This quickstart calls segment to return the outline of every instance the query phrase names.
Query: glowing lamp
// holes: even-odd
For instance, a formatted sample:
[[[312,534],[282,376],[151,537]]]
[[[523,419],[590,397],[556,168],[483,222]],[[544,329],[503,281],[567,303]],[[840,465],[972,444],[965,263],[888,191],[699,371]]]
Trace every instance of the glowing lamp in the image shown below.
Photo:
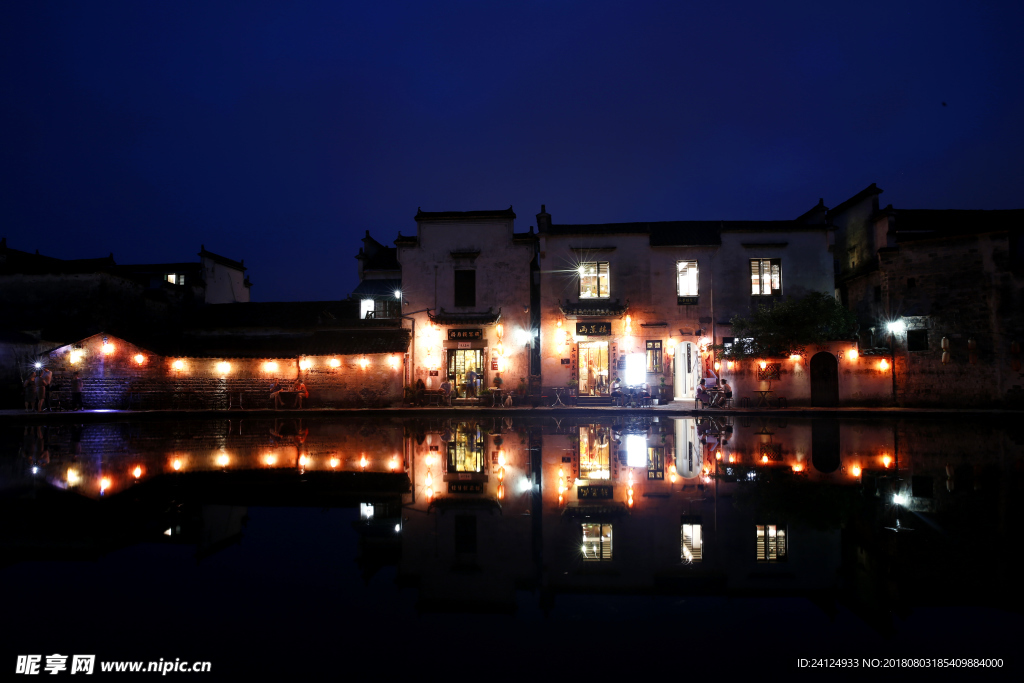
[[[140,466],[136,466],[133,471],[133,475],[136,479],[142,476],[142,469]]]
[[[860,476],[862,471],[860,467],[856,465],[855,465],[851,467],[851,475],[855,477],[859,477]]]
[[[101,493],[107,490],[111,485],[111,481],[108,477],[103,477],[100,482],[100,489]]]
[[[115,349],[112,343],[107,342],[102,345],[102,350],[103,354],[108,355],[113,353]]]
[[[329,366],[332,368],[336,368],[340,367],[341,363],[339,359],[335,358],[331,358],[328,362]]]
[[[901,494],[895,494],[893,497],[893,503],[897,505],[905,505],[908,499],[905,495]]]
[[[902,334],[906,330],[906,326],[903,320],[897,320],[887,323],[887,330],[892,334]]]
[[[37,369],[41,369],[42,367],[42,363],[40,362],[36,362],[35,361],[34,366]]]
[[[427,499],[429,499],[433,497],[433,493],[434,493],[432,488],[428,486],[425,492]]]
[[[425,479],[425,484],[428,488],[432,486],[432,476],[430,472],[428,472]]]
[[[765,370],[767,366],[767,362],[764,360],[760,360],[759,362],[759,366],[761,370]]]
[[[504,485],[500,483],[497,492],[497,496],[499,500],[503,499],[504,497]]]
[[[139,365],[145,364],[144,363],[146,359],[144,355],[142,354],[136,354],[134,357],[134,361]]]
[[[399,364],[398,356],[392,354],[389,358],[389,362],[392,369],[397,369]]]
[[[852,361],[856,361],[859,355],[857,349],[851,349],[848,353],[848,358]]]
[[[400,289],[396,289],[395,291],[394,289],[394,297],[400,301],[402,297],[402,293]]]
[[[882,462],[884,467],[886,468],[890,467],[892,460],[892,458],[887,454],[882,457]]]
[[[731,455],[729,455],[728,460],[729,463],[734,463],[735,461],[735,456]]]
[[[563,503],[564,502],[564,498],[562,494],[560,493],[558,497],[558,504],[560,507]]]
[[[76,469],[68,469],[67,474],[67,481],[69,486],[73,486],[77,485],[80,481],[80,476]]]
[[[796,463],[792,465],[792,471],[796,473],[802,472],[804,468],[802,464],[800,463]]]
[[[716,451],[716,460],[721,460],[722,456],[722,452],[720,449]]]
[[[626,437],[627,465],[630,467],[646,467],[647,463],[647,441],[644,435],[631,434]]]
[[[299,459],[299,465],[303,467],[307,466],[309,463],[309,459],[306,455],[302,455]]]
[[[80,362],[83,355],[83,351],[79,349],[72,349],[69,354],[69,359],[72,364],[76,364]]]
[[[220,374],[226,374],[230,371],[231,367],[230,363],[222,361],[217,364],[217,369]]]
[[[498,340],[502,340],[504,331],[503,325],[499,323],[499,324],[496,325],[495,329]]]
[[[179,359],[174,361],[172,365],[173,369],[177,371],[180,371],[184,369],[185,365],[184,361]]]
[[[299,368],[304,371],[309,370],[312,364],[309,359],[304,359],[299,361]]]
[[[330,466],[333,469],[338,467],[340,460],[336,457],[332,457],[329,462]]]
[[[677,480],[677,476],[675,473],[671,473],[670,476],[670,483],[674,484]]]
[[[367,465],[367,460],[364,454],[361,458],[359,463],[361,468],[364,469]]]
[[[761,461],[762,459],[762,463],[767,463],[769,459],[767,455],[763,455]]]
[[[503,450],[500,450],[498,454],[498,463],[500,467],[504,467],[506,460],[505,455]]]
[[[721,367],[721,362],[719,361],[715,361],[714,364],[714,368],[717,372]]]
[[[730,360],[728,361],[727,362],[727,369],[731,371],[734,367],[734,361]]]
[[[264,461],[267,466],[272,466],[276,465],[277,459],[276,455],[272,454],[268,454],[264,456]]]
[[[391,472],[395,471],[397,467],[397,461],[394,457],[389,462],[389,468]]]
[[[559,328],[563,327],[562,326],[562,321],[560,318],[556,323],[556,327]]]
[[[229,456],[226,454],[220,454],[216,460],[216,464],[221,467],[225,467],[229,464],[230,460]]]
[[[878,362],[878,367],[880,371],[887,371],[890,366],[889,361],[883,358]]]
[[[497,473],[499,481],[503,481],[505,472],[503,467],[499,467],[497,471]]]
[[[359,363],[360,367],[365,370],[367,366],[368,362],[367,358],[364,356],[360,359]]]
[[[180,471],[182,465],[180,459],[176,459],[172,461],[172,468],[176,471]]]
[[[801,360],[801,356],[798,354],[792,354],[789,356],[789,360],[796,362]]]
[[[278,365],[274,360],[265,362],[263,367],[266,372],[276,372],[278,369]]]

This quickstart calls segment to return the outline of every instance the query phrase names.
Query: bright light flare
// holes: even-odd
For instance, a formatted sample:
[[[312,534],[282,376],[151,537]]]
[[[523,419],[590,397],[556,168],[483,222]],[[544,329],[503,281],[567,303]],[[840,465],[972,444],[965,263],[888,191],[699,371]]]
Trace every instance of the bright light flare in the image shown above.
[[[111,484],[111,480],[107,477],[103,477],[100,481],[100,489],[101,493],[105,491],[110,488]]]
[[[893,497],[893,504],[905,506],[908,500],[906,495],[901,494],[895,494]]]
[[[332,469],[337,468],[340,463],[339,459],[336,457],[332,457],[329,462],[330,466]]]
[[[906,323],[902,320],[898,320],[887,323],[887,329],[890,333],[895,334],[902,334],[906,329]]]
[[[173,370],[180,371],[184,369],[185,365],[184,361],[179,359],[180,360],[175,360],[172,364]]]
[[[102,350],[103,354],[108,355],[112,354],[114,352],[115,348],[113,344],[108,342],[102,345]]]
[[[133,471],[132,473],[134,477],[136,479],[140,478],[143,472],[142,468],[140,466],[136,466]]]
[[[224,361],[217,363],[217,371],[221,374],[226,374],[230,372],[232,366],[227,362]]]
[[[855,465],[851,467],[851,476],[856,477],[861,477],[862,470],[860,466]]]
[[[172,469],[176,471],[180,471],[182,464],[180,459],[174,459],[172,462]]]
[[[335,358],[331,358],[328,362],[329,366],[332,368],[336,368],[340,367],[341,363],[339,359]]]
[[[278,365],[276,361],[268,361],[264,363],[263,368],[266,372],[277,372],[278,368]]]
[[[230,462],[230,457],[226,454],[220,454],[216,460],[216,464],[221,467],[226,467]]]
[[[889,361],[883,358],[878,362],[878,367],[880,371],[887,371],[890,366]]]
[[[304,371],[308,370],[312,367],[312,362],[308,359],[302,359],[299,363],[299,368]]]
[[[882,463],[885,468],[889,468],[892,462],[892,458],[887,454],[882,456],[881,461],[882,459]]]
[[[365,370],[368,364],[368,360],[366,357],[362,357],[359,362],[360,367]]]
[[[77,470],[73,469],[68,469],[66,477],[69,486],[77,486],[80,482],[80,476]]]
[[[142,353],[134,355],[134,360],[137,365],[142,365],[146,362],[146,358]]]
[[[646,437],[642,435],[631,434],[626,436],[627,466],[632,467],[647,467],[647,442]]]
[[[856,361],[858,358],[859,354],[857,349],[851,349],[848,353],[847,355],[848,359],[852,361]]]
[[[368,463],[367,459],[364,454],[360,459],[359,463],[361,468],[365,469]]]
[[[76,364],[80,362],[84,352],[80,349],[72,349],[69,354],[69,359],[72,364]]]

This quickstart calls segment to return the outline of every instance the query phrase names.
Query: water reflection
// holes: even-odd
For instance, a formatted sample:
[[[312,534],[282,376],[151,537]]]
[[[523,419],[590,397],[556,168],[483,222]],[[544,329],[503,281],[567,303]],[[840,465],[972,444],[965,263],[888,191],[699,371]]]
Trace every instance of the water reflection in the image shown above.
[[[542,608],[552,609],[558,594],[595,591],[833,595],[883,627],[894,604],[928,601],[929,590],[950,590],[989,562],[1019,560],[1013,533],[1021,513],[1008,501],[1021,492],[1021,438],[1002,425],[977,425],[970,433],[928,420],[742,418],[664,417],[433,420],[255,419],[34,426],[3,431],[3,488],[37,498],[28,532],[5,527],[4,542],[15,560],[36,557],[41,544],[77,552],[85,541],[102,548],[141,541],[194,544],[200,557],[215,553],[242,538],[248,508],[257,504],[358,508],[359,562],[366,577],[384,566],[396,566],[402,585],[415,585],[420,609],[514,611],[516,590],[537,589]],[[1021,593],[1006,573],[973,590],[971,599],[996,603]],[[69,535],[39,521],[67,519],[89,531]],[[74,500],[93,500],[97,506],[81,507]]]

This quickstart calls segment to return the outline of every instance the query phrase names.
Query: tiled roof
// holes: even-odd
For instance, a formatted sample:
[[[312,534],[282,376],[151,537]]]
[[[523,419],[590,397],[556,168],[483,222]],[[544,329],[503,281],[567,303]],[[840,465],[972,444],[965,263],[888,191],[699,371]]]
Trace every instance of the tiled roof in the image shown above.
[[[310,302],[257,302],[214,304],[198,307],[186,322],[186,327],[194,329],[256,328],[288,328],[297,329],[328,325],[346,325],[359,322],[359,301],[316,301]]]
[[[587,302],[570,302],[560,303],[560,309],[564,315],[573,317],[586,316],[601,317],[620,316],[624,314],[628,308],[628,301],[624,304],[618,299],[613,302],[606,300]]]
[[[893,216],[897,242],[906,242],[947,237],[995,232],[1014,231],[1019,232],[1024,230],[1024,209],[1006,210],[936,210],[892,209],[888,206],[885,212]]]
[[[393,241],[396,246],[416,246],[418,243],[418,237],[414,236],[403,236],[399,231],[398,237]]]
[[[362,281],[352,293],[352,298],[389,298],[394,299],[394,292],[401,289],[401,279],[371,279]]]
[[[427,212],[418,209],[415,219],[417,222],[432,221],[466,220],[489,219],[515,219],[516,217],[511,206],[506,210],[459,211]]]
[[[451,325],[456,324],[489,324],[496,323],[501,317],[501,308],[495,313],[491,307],[484,313],[457,313],[447,312],[442,308],[435,314],[428,314],[431,321],[437,324]]]
[[[825,226],[790,220],[779,221],[674,221],[569,225],[565,224],[554,224],[545,232],[549,235],[576,236],[616,235],[631,234],[649,235],[650,246],[716,246],[721,244],[721,233],[726,232],[783,232],[817,230],[822,230]]]
[[[831,209],[828,213],[829,219],[844,212],[845,210],[867,198],[883,193],[884,191],[878,188],[874,182],[868,187]]]

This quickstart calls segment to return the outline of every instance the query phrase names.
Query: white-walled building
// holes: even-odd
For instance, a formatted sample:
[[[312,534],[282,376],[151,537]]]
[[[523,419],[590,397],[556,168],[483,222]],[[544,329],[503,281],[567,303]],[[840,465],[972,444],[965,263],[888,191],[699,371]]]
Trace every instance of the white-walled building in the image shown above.
[[[453,212],[416,212],[416,236],[399,236],[395,241],[401,272],[401,288],[404,314],[413,319],[413,339],[410,350],[411,385],[421,378],[428,389],[438,389],[447,374],[461,397],[467,394],[467,376],[474,370],[481,378],[481,387],[493,387],[496,374],[502,375],[502,389],[514,390],[529,380],[531,328],[531,264],[535,255],[535,233],[514,233],[515,212],[508,210]]]
[[[570,386],[582,396],[607,397],[616,376],[626,384],[649,384],[655,396],[691,400],[699,378],[711,376],[713,359],[706,349],[711,343],[730,343],[730,320],[737,315],[747,315],[753,307],[787,297],[800,298],[811,292],[833,293],[832,229],[826,224],[826,208],[822,202],[797,219],[785,221],[680,221],[573,225],[553,224],[545,208],[537,215],[542,326],[540,331],[542,385]]]

